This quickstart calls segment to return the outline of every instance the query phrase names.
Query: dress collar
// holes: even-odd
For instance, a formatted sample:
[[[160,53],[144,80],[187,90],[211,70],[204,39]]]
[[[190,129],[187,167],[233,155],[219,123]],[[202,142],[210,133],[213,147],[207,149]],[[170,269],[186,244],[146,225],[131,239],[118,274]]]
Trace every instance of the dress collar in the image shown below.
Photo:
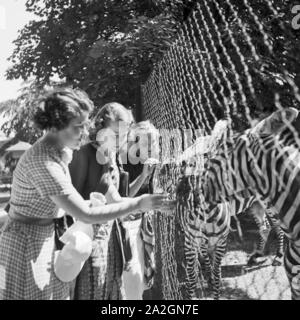
[[[48,150],[52,153],[51,154],[58,156],[67,166],[72,160],[73,154],[73,150],[68,147],[62,147],[62,148],[55,143],[54,140],[48,138],[42,137],[40,141],[42,143],[46,146],[47,150]]]

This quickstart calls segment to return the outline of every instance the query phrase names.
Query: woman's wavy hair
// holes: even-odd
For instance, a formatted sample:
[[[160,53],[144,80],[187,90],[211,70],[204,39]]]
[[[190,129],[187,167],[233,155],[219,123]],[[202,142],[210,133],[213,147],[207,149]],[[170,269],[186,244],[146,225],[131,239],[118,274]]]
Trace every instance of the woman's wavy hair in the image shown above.
[[[133,124],[131,127],[129,131],[128,138],[129,141],[136,142],[138,137],[144,134],[148,135],[149,138],[150,136],[152,147],[156,149],[155,150],[159,151],[159,140],[160,134],[158,129],[148,120],[144,121],[143,121]]]
[[[69,125],[70,121],[77,117],[84,111],[91,112],[94,107],[93,103],[85,92],[79,89],[66,88],[54,90],[47,94],[41,101],[40,106],[34,115],[33,119],[35,124],[39,129],[44,130],[48,130],[52,128],[56,128],[57,130],[61,130],[65,128]]]
[[[95,141],[96,139],[97,132],[102,129],[106,128],[110,120],[111,121],[116,121],[121,120],[121,118],[124,113],[128,115],[127,121],[131,124],[135,123],[132,111],[126,108],[121,104],[116,102],[112,102],[104,105],[97,113],[93,119],[93,124],[89,131],[89,137],[90,141]]]

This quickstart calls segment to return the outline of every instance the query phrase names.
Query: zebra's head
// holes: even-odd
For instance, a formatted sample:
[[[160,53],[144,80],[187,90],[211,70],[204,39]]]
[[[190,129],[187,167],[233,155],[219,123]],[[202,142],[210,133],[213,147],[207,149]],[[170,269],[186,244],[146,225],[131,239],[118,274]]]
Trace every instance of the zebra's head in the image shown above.
[[[242,196],[246,189],[250,189],[254,192],[258,192],[263,198],[270,198],[277,186],[273,181],[278,181],[282,170],[280,164],[288,162],[292,159],[290,153],[291,150],[295,153],[300,156],[299,147],[296,142],[297,136],[292,123],[298,117],[298,111],[292,107],[275,112],[252,128],[247,130],[241,134],[234,137],[234,143],[223,143],[215,157],[211,158],[207,163],[201,182],[205,200],[210,203],[219,203],[230,200],[236,196]],[[285,150],[288,148],[289,150],[287,155]]]
[[[279,133],[284,129],[290,125],[297,117],[299,113],[298,109],[292,108],[287,108],[285,109],[276,111],[266,118],[255,125],[250,131],[251,134],[262,135],[275,135]]]

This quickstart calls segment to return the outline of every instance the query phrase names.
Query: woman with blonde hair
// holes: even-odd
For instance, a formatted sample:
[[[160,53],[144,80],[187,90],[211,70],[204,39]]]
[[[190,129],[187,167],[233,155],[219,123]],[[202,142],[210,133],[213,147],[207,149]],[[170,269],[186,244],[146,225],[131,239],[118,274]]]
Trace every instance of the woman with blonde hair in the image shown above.
[[[93,108],[93,103],[83,91],[68,89],[60,89],[49,94],[35,115],[34,120],[40,129],[45,131],[45,135],[21,156],[13,175],[12,190],[8,218],[2,229],[0,237],[0,299],[39,299],[70,299],[69,283],[61,280],[57,277],[54,268],[55,251],[54,230],[54,219],[58,217],[59,208],[75,218],[88,224],[105,223],[110,220],[125,216],[133,212],[163,206],[170,207],[170,203],[166,202],[166,197],[161,195],[149,195],[114,204],[103,206],[91,207],[76,190],[72,184],[69,173],[68,164],[72,157],[72,150],[78,149],[82,139],[89,124],[88,117]]]
[[[154,233],[152,217],[153,212],[148,211],[139,214],[131,215],[122,219],[124,227],[128,230],[132,252],[132,258],[127,269],[123,271],[123,279],[126,298],[130,300],[142,300],[144,291],[150,288],[153,284],[155,268],[154,251]],[[153,176],[156,164],[158,163],[159,153],[159,132],[150,121],[143,121],[131,126],[128,137],[129,142],[128,147],[127,159],[128,163],[124,165],[124,169],[129,172],[129,181],[138,181],[135,185],[130,188],[129,195],[132,197],[143,194],[153,192]],[[123,158],[127,157],[123,153]]]

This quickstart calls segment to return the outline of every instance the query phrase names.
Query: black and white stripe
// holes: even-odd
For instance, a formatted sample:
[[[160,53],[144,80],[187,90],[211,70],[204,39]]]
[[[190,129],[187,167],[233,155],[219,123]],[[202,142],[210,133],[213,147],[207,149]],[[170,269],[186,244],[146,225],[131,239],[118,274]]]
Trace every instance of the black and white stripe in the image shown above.
[[[188,297],[190,299],[196,298],[196,292],[198,280],[198,275],[196,269],[199,251],[205,262],[205,269],[207,277],[213,288],[214,299],[219,299],[220,294],[221,276],[221,262],[226,250],[227,239],[230,229],[230,216],[228,203],[209,206],[208,204],[205,210],[200,206],[199,195],[199,177],[187,176],[181,178],[178,183],[177,188],[178,207],[177,210],[182,228],[185,233],[185,242],[184,246],[186,261],[186,269],[188,281],[187,285]],[[212,261],[207,253],[212,252]]]
[[[226,154],[223,149],[219,153],[218,157],[209,163],[202,182],[203,190],[206,201],[217,204],[237,194],[241,194],[249,188],[260,195],[263,200],[267,200],[275,209],[279,213],[280,225],[285,234],[289,240],[289,245],[285,253],[285,269],[290,282],[293,299],[300,299],[300,190],[299,186],[300,182],[300,154],[299,147],[297,143],[297,135],[288,128],[276,134],[254,134],[250,129],[235,139],[235,143]]]
[[[248,261],[248,265],[253,265],[257,263],[257,258],[264,256],[264,252],[267,239],[265,235],[266,225],[271,227],[275,231],[277,243],[277,249],[275,257],[272,264],[275,266],[281,265],[281,260],[283,256],[284,246],[284,235],[282,231],[279,226],[279,220],[274,211],[256,196],[245,198],[234,196],[229,202],[231,215],[236,217],[245,212],[252,217],[257,227],[259,235],[258,243],[255,247],[254,252],[250,256]]]

